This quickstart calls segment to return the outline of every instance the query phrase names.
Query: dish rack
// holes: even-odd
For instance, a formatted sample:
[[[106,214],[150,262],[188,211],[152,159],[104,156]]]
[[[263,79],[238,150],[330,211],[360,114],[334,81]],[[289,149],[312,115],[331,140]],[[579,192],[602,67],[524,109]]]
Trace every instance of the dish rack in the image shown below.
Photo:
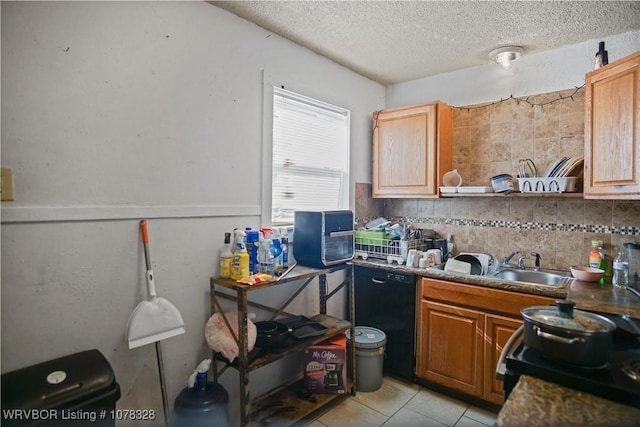
[[[415,238],[408,240],[390,239],[388,233],[381,231],[357,230],[355,236],[355,246],[354,257],[364,259],[373,258],[385,260],[389,263],[397,262],[398,264],[402,264],[406,261],[408,252],[410,249],[422,250],[425,240],[424,238]]]
[[[549,177],[545,178],[518,178],[519,190],[523,193],[552,193],[575,192],[577,184],[578,177]]]

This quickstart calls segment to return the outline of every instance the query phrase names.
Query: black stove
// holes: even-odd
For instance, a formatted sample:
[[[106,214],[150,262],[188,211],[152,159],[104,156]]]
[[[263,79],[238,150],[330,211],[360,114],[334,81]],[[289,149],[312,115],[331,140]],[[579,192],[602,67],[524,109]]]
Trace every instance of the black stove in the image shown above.
[[[558,362],[548,359],[538,351],[527,346],[522,341],[506,358],[506,370],[504,376],[504,382],[505,400],[522,374],[527,375],[585,392],[640,409],[640,338],[635,334],[631,334],[619,328],[614,332],[612,351],[608,362],[602,366],[596,367],[586,367]]]

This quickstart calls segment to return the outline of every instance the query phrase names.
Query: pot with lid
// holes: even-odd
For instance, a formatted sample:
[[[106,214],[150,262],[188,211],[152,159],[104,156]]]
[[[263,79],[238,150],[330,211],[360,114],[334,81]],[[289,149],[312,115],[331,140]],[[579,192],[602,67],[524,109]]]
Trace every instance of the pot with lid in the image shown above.
[[[257,347],[280,349],[288,346],[289,328],[286,324],[276,321],[259,321],[255,323],[257,331],[256,344]]]
[[[541,352],[544,356],[555,361],[589,367],[599,367],[607,363],[611,352],[613,331],[617,328],[615,323],[608,318],[589,312],[574,309],[575,302],[564,300],[558,300],[555,306],[534,306],[521,309],[521,314],[524,319],[524,341],[526,345]]]

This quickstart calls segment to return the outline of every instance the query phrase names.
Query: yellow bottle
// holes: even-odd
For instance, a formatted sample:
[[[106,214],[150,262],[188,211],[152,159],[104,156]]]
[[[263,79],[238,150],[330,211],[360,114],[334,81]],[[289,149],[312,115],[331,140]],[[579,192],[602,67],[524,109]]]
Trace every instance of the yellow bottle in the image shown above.
[[[249,256],[244,243],[244,236],[247,234],[242,230],[235,230],[235,249],[232,256],[231,267],[231,279],[237,280],[250,276],[249,265]]]
[[[229,278],[231,274],[231,269],[232,259],[233,255],[231,249],[230,237],[231,233],[227,232],[225,234],[224,246],[220,256],[220,277],[225,278]]]

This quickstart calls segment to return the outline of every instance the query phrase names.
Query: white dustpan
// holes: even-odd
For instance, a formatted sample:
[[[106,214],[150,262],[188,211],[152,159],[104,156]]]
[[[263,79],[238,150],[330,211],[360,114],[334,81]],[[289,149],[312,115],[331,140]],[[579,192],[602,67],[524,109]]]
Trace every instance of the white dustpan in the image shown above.
[[[140,302],[130,316],[127,326],[127,333],[129,348],[131,349],[169,338],[178,335],[185,333],[184,322],[180,313],[176,307],[167,300],[156,295],[152,269],[146,272],[148,291],[151,299]]]

